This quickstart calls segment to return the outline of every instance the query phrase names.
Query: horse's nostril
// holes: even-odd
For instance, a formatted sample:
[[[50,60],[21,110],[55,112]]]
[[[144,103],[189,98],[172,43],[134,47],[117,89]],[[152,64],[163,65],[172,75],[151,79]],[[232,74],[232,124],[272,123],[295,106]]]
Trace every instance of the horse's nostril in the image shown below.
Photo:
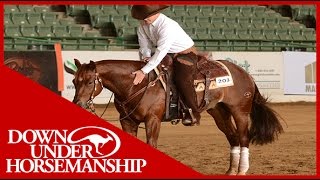
[[[85,103],[80,101],[79,100],[76,104],[82,108],[87,109],[90,107]]]

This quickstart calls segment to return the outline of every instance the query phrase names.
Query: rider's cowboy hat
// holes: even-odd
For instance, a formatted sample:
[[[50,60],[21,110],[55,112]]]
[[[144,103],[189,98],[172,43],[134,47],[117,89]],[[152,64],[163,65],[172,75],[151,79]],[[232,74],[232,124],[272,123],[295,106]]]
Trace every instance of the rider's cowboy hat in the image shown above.
[[[140,20],[143,20],[155,14],[156,14],[162,10],[170,6],[164,5],[133,5],[131,10],[131,14],[133,18]]]

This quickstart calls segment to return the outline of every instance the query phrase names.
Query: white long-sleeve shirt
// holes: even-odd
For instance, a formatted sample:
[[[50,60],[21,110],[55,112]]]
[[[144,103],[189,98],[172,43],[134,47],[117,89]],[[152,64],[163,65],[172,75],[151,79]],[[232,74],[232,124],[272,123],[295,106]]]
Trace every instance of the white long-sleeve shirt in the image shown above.
[[[180,26],[177,22],[160,13],[158,17],[152,24],[148,25],[140,25],[138,29],[139,50],[143,58],[150,57],[149,61],[141,70],[146,74],[148,73],[158,66],[167,53],[178,53],[183,51],[193,46],[194,44],[193,40],[189,36]],[[153,56],[151,58],[151,49],[154,45],[157,47]]]

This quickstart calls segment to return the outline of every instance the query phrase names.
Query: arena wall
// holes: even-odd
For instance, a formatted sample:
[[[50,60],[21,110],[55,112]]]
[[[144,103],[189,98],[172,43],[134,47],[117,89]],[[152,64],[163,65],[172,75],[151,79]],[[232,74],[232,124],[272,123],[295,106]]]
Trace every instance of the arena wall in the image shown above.
[[[210,60],[214,60],[221,59],[230,61],[244,68],[254,79],[259,89],[264,96],[268,97],[271,102],[297,102],[301,101],[312,102],[316,102],[316,82],[315,80],[316,74],[315,70],[316,60],[314,52],[210,52]],[[73,62],[74,57],[83,63],[87,63],[91,60],[95,61],[108,59],[121,60],[139,60],[139,55],[138,51],[62,51],[62,58],[64,62]],[[64,89],[61,94],[65,98],[72,101],[75,91],[72,82],[73,76],[64,71]],[[102,93],[94,99],[94,103],[99,104],[106,104],[111,96],[111,92],[105,88]],[[112,98],[110,102],[114,102]],[[295,89],[301,89],[298,91]]]

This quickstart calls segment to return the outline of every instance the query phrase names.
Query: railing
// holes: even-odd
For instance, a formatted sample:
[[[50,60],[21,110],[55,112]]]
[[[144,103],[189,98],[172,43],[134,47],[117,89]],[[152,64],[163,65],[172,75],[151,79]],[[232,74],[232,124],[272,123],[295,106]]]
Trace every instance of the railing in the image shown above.
[[[138,49],[139,46],[136,42],[132,43],[132,40],[121,37],[17,37],[13,37],[5,36],[5,49],[6,51],[39,50],[53,50],[53,45],[56,43],[60,43],[64,50],[69,50],[64,48],[64,45],[72,45],[78,47],[72,50],[103,50],[95,47],[105,47],[105,50],[117,50],[134,49]],[[290,41],[268,40],[253,40],[247,39],[243,40],[209,39],[194,39],[196,45],[200,50],[207,51],[272,51],[287,51],[285,50],[294,51],[316,51],[316,42],[308,40],[298,41]],[[95,43],[84,43],[79,41],[82,40],[93,40]],[[13,47],[19,45],[29,46],[27,48],[17,48]],[[82,46],[92,46],[92,48],[86,49],[78,48]],[[21,40],[27,40],[27,42],[14,42],[20,39]],[[76,40],[76,42],[65,42],[65,40]],[[98,41],[105,40],[105,43],[97,42]],[[7,42],[6,40],[10,40],[11,38],[12,42]],[[216,44],[210,44],[210,42],[216,42]],[[12,48],[6,48],[10,46]],[[199,42],[202,44],[200,46]]]

